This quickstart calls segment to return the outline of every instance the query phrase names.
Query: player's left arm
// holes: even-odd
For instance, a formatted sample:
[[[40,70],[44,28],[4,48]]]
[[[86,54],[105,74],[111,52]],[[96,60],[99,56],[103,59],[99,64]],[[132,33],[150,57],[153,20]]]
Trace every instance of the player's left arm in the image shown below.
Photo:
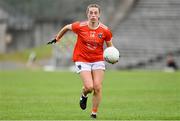
[[[107,28],[105,29],[106,39],[105,37],[106,46],[109,47],[113,46],[112,40],[112,36],[113,36],[111,31],[109,31],[111,30]]]
[[[109,47],[113,46],[112,40],[108,41],[106,41],[106,46]]]

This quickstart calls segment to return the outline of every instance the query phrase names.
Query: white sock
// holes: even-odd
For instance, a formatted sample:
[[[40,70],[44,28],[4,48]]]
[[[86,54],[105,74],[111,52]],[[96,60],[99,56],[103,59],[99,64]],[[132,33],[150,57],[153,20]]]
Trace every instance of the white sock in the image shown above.
[[[98,113],[96,112],[92,112],[93,115],[96,115]]]
[[[85,96],[83,92],[82,95],[82,96],[86,98],[89,97],[87,95]]]

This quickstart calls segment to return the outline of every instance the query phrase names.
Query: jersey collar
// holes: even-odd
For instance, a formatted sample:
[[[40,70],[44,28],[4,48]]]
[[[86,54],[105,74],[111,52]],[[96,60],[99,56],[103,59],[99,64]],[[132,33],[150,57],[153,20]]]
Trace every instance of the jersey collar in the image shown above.
[[[95,28],[91,28],[89,25],[88,20],[87,22],[88,28],[92,30],[95,30],[99,28],[100,24],[100,22],[99,22],[97,27]]]

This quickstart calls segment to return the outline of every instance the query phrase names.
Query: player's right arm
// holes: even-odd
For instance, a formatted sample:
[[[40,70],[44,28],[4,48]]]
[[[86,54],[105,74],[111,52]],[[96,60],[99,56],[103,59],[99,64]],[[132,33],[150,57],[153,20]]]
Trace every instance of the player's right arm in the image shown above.
[[[58,33],[55,39],[57,40],[57,42],[61,39],[64,34],[69,30],[72,30],[72,24],[67,24],[69,25],[64,26]]]
[[[72,24],[69,24],[65,26],[58,32],[59,33],[55,36],[57,37],[46,44],[52,44],[58,42],[68,30],[72,30]]]

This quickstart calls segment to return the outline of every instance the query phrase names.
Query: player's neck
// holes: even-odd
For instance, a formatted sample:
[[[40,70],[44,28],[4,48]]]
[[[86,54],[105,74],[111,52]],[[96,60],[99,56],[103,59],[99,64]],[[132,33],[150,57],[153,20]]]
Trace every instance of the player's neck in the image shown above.
[[[95,22],[88,21],[88,26],[89,28],[94,30],[98,28],[100,23],[99,21]]]

